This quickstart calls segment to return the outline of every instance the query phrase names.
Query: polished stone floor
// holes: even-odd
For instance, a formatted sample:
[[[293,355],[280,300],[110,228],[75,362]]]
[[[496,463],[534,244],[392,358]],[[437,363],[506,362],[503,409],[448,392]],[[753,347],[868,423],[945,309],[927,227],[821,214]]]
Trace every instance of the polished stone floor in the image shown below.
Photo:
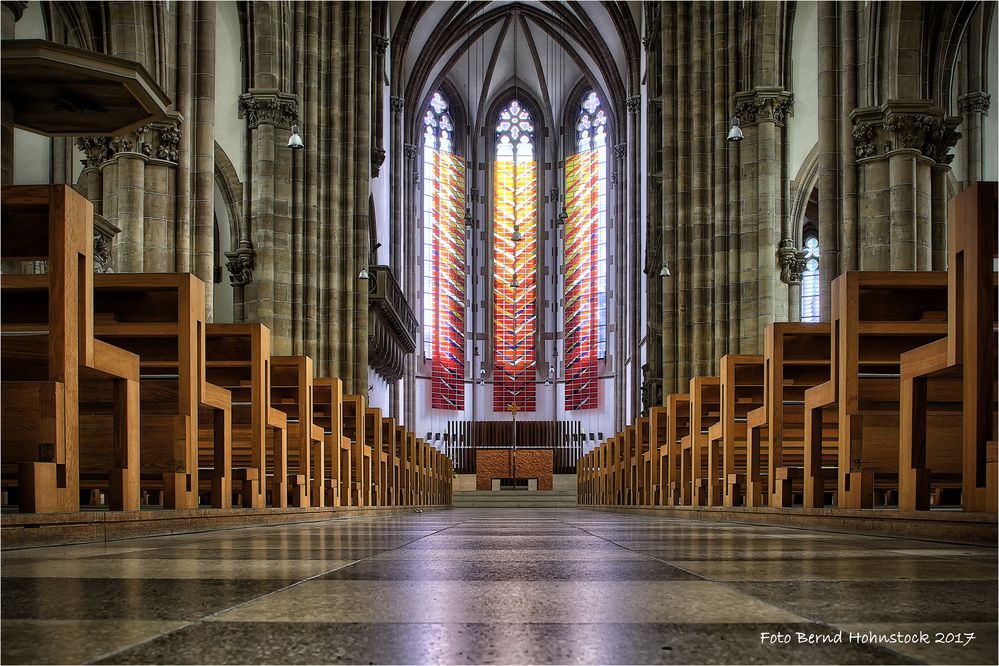
[[[665,663],[997,663],[997,549],[919,541],[729,523],[710,523],[574,510],[468,509],[137,539],[100,544],[3,551],[1,574],[0,660],[4,663]],[[925,638],[929,644],[851,642],[851,635]],[[837,639],[843,643],[807,643],[808,639]]]

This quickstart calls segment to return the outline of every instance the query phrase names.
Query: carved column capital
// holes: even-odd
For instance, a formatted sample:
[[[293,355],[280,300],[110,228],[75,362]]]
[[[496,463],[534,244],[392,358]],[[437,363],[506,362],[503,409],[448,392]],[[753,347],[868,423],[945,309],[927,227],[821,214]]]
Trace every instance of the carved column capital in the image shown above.
[[[793,95],[780,87],[759,87],[752,90],[737,93],[735,97],[736,105],[736,114],[742,127],[748,127],[756,125],[762,122],[771,122],[778,126],[783,126],[793,107]]]
[[[393,113],[403,113],[405,106],[405,99],[400,96],[391,96],[390,101],[391,109]]]
[[[12,14],[15,22],[19,21],[22,17],[24,12],[27,7],[28,3],[26,0],[3,0],[1,4],[3,8],[8,9]]]
[[[783,238],[779,243],[776,254],[781,270],[780,280],[789,285],[800,285],[803,273],[806,267],[806,252],[796,248],[791,238]]]
[[[255,264],[255,252],[251,242],[245,240],[239,242],[239,248],[232,252],[226,252],[225,255],[228,260],[226,264],[226,268],[230,275],[230,282],[232,286],[244,286],[252,283]]]
[[[379,35],[372,35],[372,48],[376,56],[384,56],[389,45],[389,41],[386,37]]]
[[[949,151],[962,135],[955,130],[962,120],[958,117],[945,117],[943,110],[920,102],[912,103],[891,102],[878,107],[855,109],[851,114],[855,154],[858,159],[873,158],[898,150],[915,150],[927,158],[941,165],[949,165],[953,158]]]
[[[386,156],[386,152],[383,148],[371,147],[371,156],[372,176],[376,178],[379,174],[380,168],[384,162]]]
[[[977,113],[986,114],[990,107],[990,94],[979,91],[966,94],[958,99],[958,109],[963,114]]]
[[[95,168],[121,153],[135,153],[154,159],[177,163],[179,154],[179,148],[182,131],[179,117],[163,122],[151,123],[123,135],[114,137],[94,136],[83,136],[75,138],[76,145],[85,156],[81,161],[85,168]]]
[[[248,128],[252,129],[262,124],[266,124],[288,129],[297,122],[298,114],[298,96],[279,92],[275,90],[258,90],[242,94],[238,101],[238,110],[239,118],[247,118]]]
[[[624,159],[627,154],[627,143],[621,143],[620,144],[616,144],[613,148],[616,159]]]
[[[636,95],[636,96],[629,97],[626,101],[626,106],[629,113],[635,114],[639,111],[640,107],[641,100],[641,96]]]
[[[114,153],[111,147],[111,137],[101,136],[80,136],[75,139],[76,146],[82,152],[84,156],[81,162],[85,168],[96,168],[111,158]]]
[[[418,153],[418,147],[413,144],[405,144],[404,147],[405,157],[411,160],[415,159]]]

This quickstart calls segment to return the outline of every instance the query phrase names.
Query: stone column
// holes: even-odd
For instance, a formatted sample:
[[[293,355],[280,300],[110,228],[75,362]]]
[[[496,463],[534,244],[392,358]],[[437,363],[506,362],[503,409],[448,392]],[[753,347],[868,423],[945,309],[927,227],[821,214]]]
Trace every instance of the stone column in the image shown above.
[[[248,178],[251,194],[246,218],[252,221],[251,240],[255,261],[252,285],[244,286],[246,316],[249,320],[264,323],[272,328],[272,344],[276,354],[290,351],[290,318],[286,315],[279,318],[277,310],[289,308],[288,294],[280,295],[290,281],[290,252],[287,243],[279,247],[276,236],[278,196],[276,190],[279,178],[288,178],[288,172],[280,169],[278,151],[288,150],[285,146],[286,136],[298,115],[298,100],[296,96],[272,90],[253,89],[239,98],[239,115],[246,118],[251,140],[247,163],[252,166]]]
[[[982,180],[982,163],[984,152],[984,117],[990,108],[990,95],[982,91],[975,91],[962,96],[958,100],[958,109],[963,118],[962,128],[966,134],[965,147],[965,171],[967,178],[967,185]]]
[[[196,30],[194,80],[193,165],[194,187],[192,224],[193,240],[191,264],[194,274],[206,283],[205,298],[207,320],[212,321],[213,304],[214,230],[214,177],[215,57],[215,3],[210,0],[203,0],[196,3]]]
[[[4,100],[0,103],[0,184],[6,185],[13,183],[13,107],[8,101]],[[15,39],[15,24],[22,16],[27,5],[26,1],[3,0],[0,4],[0,28],[2,39],[6,40]]]
[[[640,234],[625,234],[629,245],[628,260],[623,268],[627,270],[627,295],[626,310],[629,324],[628,355],[632,361],[631,372],[627,379],[630,385],[631,400],[627,406],[627,422],[632,424],[641,411],[641,386],[642,382],[640,349],[641,295],[642,280],[640,274],[642,240]],[[627,175],[625,180],[628,197],[627,217],[618,221],[619,225],[638,230],[642,228],[640,219],[641,211],[639,191],[641,177],[640,173],[641,145],[640,125],[641,121],[641,97],[637,95],[628,98],[626,104],[628,112],[628,144],[630,148],[627,161]],[[619,411],[625,411],[621,405]],[[622,224],[626,219],[628,224]]]
[[[417,145],[405,143],[402,147],[405,158],[404,163],[401,167],[400,186],[404,191],[402,208],[399,214],[400,223],[405,229],[399,255],[401,261],[403,257],[416,257],[416,219],[414,211],[417,187],[418,173],[416,163],[417,158],[420,153]],[[404,396],[404,412],[406,423],[416,424],[416,397],[415,392],[416,366],[421,356],[420,352],[406,357],[406,392]],[[413,266],[399,272],[405,276],[403,289],[408,302],[415,308],[417,303],[416,296],[417,285],[413,277]],[[400,126],[405,114],[400,113]],[[401,129],[400,137],[405,136],[404,130]],[[472,280],[479,279],[476,275]]]
[[[781,213],[783,193],[781,164],[784,152],[783,147],[782,130],[793,101],[792,95],[779,87],[758,87],[751,91],[736,94],[736,109],[746,136],[743,149],[756,154],[756,173],[743,174],[743,184],[755,195],[756,231],[755,257],[746,257],[756,265],[756,298],[743,300],[744,333],[748,323],[750,335],[744,335],[742,353],[762,353],[765,329],[769,324],[786,318],[788,296],[777,270],[777,256],[774,251],[782,237]],[[749,323],[755,318],[755,328]]]
[[[801,320],[801,286],[802,274],[806,267],[805,252],[796,248],[795,244],[793,239],[785,237],[780,241],[776,255],[780,270],[780,280],[788,286],[788,321],[796,322]]]
[[[838,14],[839,2],[823,1],[818,4],[818,130],[819,174],[818,178],[819,200],[820,293],[821,321],[829,321],[831,314],[831,280],[840,273],[840,249],[839,245],[841,210],[841,173],[839,169],[840,75]]]
[[[953,156],[947,153],[961,135],[953,129],[960,123],[958,118],[945,117],[943,110],[931,106],[928,101],[891,101],[880,106],[854,110],[851,114],[859,180],[859,227],[860,237],[859,270],[928,270],[943,263],[940,253],[946,251],[945,173]]]

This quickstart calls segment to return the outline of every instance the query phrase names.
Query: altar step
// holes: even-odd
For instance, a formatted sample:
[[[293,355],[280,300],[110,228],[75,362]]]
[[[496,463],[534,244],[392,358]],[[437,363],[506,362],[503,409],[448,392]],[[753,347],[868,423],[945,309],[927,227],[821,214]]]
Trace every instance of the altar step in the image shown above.
[[[576,504],[576,491],[546,491],[506,490],[504,491],[458,491],[453,493],[453,507],[458,508],[574,508]]]

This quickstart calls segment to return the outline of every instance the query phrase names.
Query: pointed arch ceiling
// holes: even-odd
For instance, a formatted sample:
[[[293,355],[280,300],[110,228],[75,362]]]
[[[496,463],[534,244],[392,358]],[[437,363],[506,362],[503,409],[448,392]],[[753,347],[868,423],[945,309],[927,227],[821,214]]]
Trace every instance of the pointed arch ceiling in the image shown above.
[[[637,94],[638,80],[640,2],[499,2],[390,2],[392,32],[393,94],[406,99],[408,128],[415,128],[415,116],[432,91],[446,79],[463,98],[468,114],[467,121],[475,127],[482,126],[485,113],[496,96],[516,83],[542,104],[546,125],[561,117],[561,111],[574,86],[584,77],[607,101],[610,114],[621,118],[626,97]]]

